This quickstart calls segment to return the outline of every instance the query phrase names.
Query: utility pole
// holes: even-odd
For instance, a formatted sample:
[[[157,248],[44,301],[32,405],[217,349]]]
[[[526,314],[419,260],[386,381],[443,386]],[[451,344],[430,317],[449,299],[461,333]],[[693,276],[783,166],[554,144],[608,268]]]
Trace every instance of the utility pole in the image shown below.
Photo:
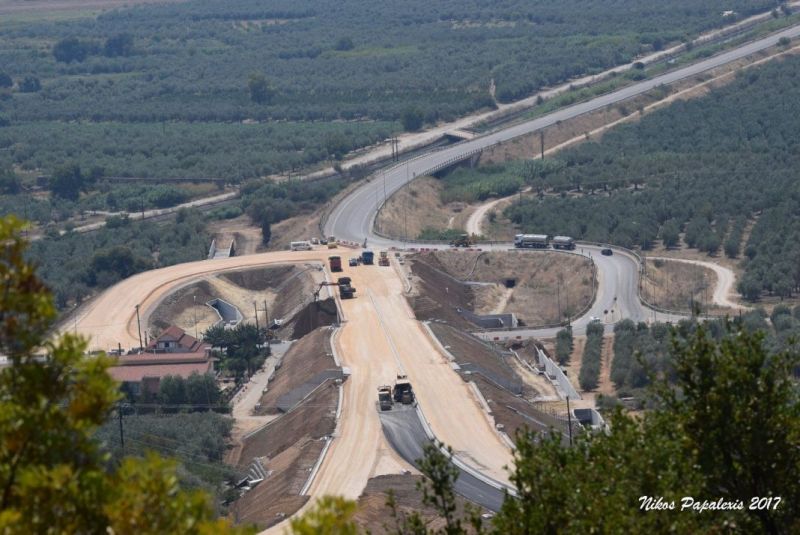
[[[123,420],[122,403],[118,403],[118,411],[119,433],[122,453],[123,457],[125,453],[124,450],[125,446],[124,441]]]
[[[253,302],[255,314],[255,320],[257,332],[259,331],[258,313],[256,301]]]
[[[141,327],[139,311],[140,306],[139,304],[135,305],[135,306],[137,321],[138,336],[139,340],[140,348],[141,350],[143,348],[142,341]]]
[[[195,337],[197,340],[198,336],[197,318],[196,301],[196,295],[197,294],[193,295],[193,313],[194,317]]]
[[[267,332],[267,343],[268,347],[271,347],[270,338],[269,327],[270,329],[270,323],[268,307],[266,299],[264,301],[265,323],[266,327],[265,328]]]
[[[573,445],[572,426],[571,413],[569,399],[569,395],[567,395],[566,398],[567,403],[568,419],[569,441],[571,446]]]
[[[540,143],[541,159],[543,160],[545,156],[545,151],[544,134],[544,130],[540,130]]]

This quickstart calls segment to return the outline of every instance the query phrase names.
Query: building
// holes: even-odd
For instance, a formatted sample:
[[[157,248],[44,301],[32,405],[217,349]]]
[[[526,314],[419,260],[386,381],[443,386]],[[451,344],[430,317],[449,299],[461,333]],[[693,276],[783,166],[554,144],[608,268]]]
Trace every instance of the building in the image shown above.
[[[193,373],[210,373],[214,371],[210,344],[201,341],[187,334],[181,329],[175,326],[171,326],[150,342],[143,352],[121,356],[118,360],[116,366],[110,368],[109,372],[112,377],[123,384],[123,388],[134,395],[158,393],[161,378],[169,375],[187,378]]]

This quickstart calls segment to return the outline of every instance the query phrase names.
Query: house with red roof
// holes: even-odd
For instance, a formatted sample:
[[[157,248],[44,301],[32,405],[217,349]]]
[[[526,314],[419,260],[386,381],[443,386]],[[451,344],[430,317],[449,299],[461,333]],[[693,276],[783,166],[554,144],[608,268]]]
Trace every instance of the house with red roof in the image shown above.
[[[211,345],[192,337],[176,326],[170,326],[148,344],[144,351],[119,357],[117,364],[108,370],[113,378],[122,383],[124,388],[135,395],[147,393],[154,395],[158,393],[161,378],[169,375],[187,378],[193,373],[205,374],[214,372]]]

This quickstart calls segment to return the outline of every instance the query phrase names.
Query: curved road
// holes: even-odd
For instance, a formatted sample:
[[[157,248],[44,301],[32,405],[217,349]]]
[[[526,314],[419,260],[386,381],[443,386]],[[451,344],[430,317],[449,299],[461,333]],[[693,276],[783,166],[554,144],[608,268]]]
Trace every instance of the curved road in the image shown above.
[[[404,239],[388,239],[375,235],[373,228],[377,212],[387,198],[417,176],[429,174],[454,162],[463,160],[485,148],[541,129],[551,125],[622,101],[646,92],[662,84],[668,84],[693,76],[776,45],[782,37],[793,38],[800,36],[800,25],[798,25],[702,61],[572,106],[557,111],[548,115],[436,151],[427,153],[396,165],[378,173],[333,208],[328,217],[324,229],[326,235],[361,243],[366,238],[371,247],[402,247],[407,245]],[[627,254],[616,254],[611,257],[602,257],[596,247],[584,247],[584,252],[591,255],[597,264],[599,281],[597,301],[588,314],[576,322],[575,327],[579,332],[593,315],[609,323],[622,319],[673,321],[674,317],[664,316],[644,309],[638,299],[636,288],[638,281],[638,262]],[[547,336],[551,330],[536,330],[517,334]],[[441,244],[416,244],[420,246],[436,248]]]

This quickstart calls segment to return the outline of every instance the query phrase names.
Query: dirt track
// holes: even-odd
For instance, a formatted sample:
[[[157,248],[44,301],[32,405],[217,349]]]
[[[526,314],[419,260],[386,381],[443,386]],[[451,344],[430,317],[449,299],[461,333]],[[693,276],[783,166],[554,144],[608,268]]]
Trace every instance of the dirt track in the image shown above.
[[[408,306],[403,293],[403,283],[395,269],[375,266],[363,266],[345,269],[344,275],[352,276],[358,298],[342,302],[346,320],[335,342],[343,366],[349,367],[353,375],[345,382],[341,416],[333,442],[311,488],[312,499],[327,494],[358,498],[370,478],[382,474],[398,473],[409,467],[395,456],[383,437],[376,408],[376,390],[379,385],[392,383],[399,370],[407,373],[417,393],[418,400],[437,437],[453,447],[462,460],[497,480],[509,482],[504,466],[511,464],[511,452],[501,441],[467,386],[450,367],[445,357],[439,353]],[[91,347],[102,349],[115,347],[118,341],[126,348],[138,345],[135,305],[140,302],[142,312],[146,312],[162,296],[200,277],[219,272],[286,262],[325,261],[332,251],[317,250],[304,252],[280,252],[183,264],[139,274],[112,287],[94,301],[76,321],[75,326],[80,333],[92,337]],[[278,533],[284,528],[282,524],[274,528]],[[336,252],[347,257],[347,249]]]

